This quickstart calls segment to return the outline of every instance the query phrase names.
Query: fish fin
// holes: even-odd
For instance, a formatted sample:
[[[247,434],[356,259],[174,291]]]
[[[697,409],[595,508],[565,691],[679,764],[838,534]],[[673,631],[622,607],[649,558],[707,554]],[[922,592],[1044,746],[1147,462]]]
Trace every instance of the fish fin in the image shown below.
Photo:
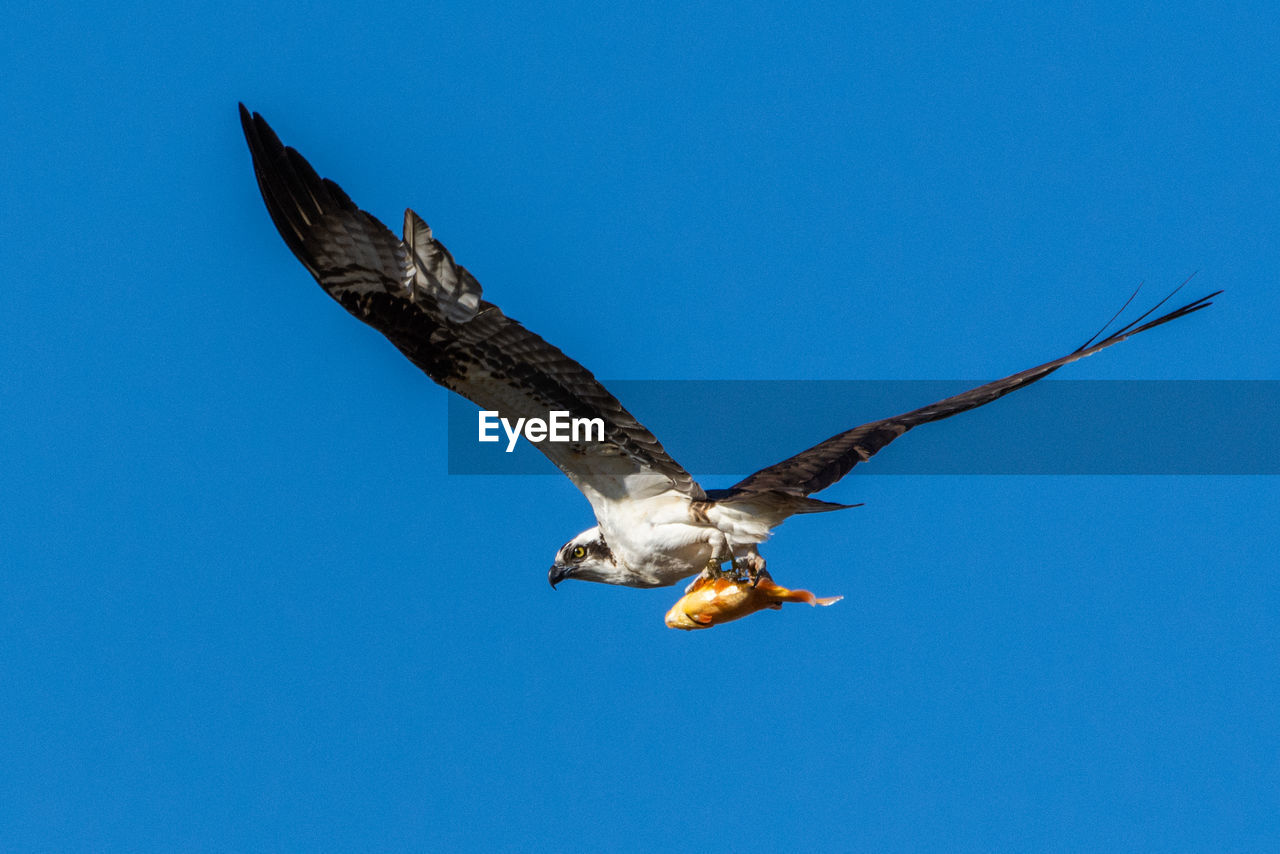
[[[793,592],[775,583],[767,573],[762,573],[755,585],[756,589],[768,596],[772,598],[778,598],[783,597]]]
[[[706,575],[699,575],[695,580],[688,585],[685,590],[685,595],[691,594],[711,584],[715,579]]]
[[[713,618],[708,614],[701,614],[691,615],[691,618],[695,621],[703,625],[710,625]]]
[[[817,598],[811,603],[812,605],[828,606],[833,604],[843,599],[843,595],[837,595],[837,596]]]

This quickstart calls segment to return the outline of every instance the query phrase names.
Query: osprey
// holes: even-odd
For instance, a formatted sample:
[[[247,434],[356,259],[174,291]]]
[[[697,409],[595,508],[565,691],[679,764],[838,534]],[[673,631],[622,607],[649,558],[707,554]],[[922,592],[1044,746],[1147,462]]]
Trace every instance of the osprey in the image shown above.
[[[378,330],[435,382],[503,416],[533,418],[558,410],[604,421],[604,441],[545,443],[536,445],[589,500],[598,524],[562,545],[548,574],[552,585],[569,578],[636,587],[666,587],[694,574],[717,576],[726,563],[758,580],[766,567],[757,547],[789,516],[850,507],[808,497],[832,484],[906,431],[983,405],[1041,379],[1063,366],[1146,330],[1203,309],[1220,290],[1144,323],[1172,294],[1136,320],[1100,339],[1107,328],[1067,355],[915,410],[849,429],[722,490],[705,490],[589,371],[481,297],[480,283],[452,257],[413,210],[405,211],[403,237],[397,237],[374,216],[358,208],[335,182],[321,178],[297,151],[283,145],[262,117],[240,105],[240,116],[262,196],[272,220],[289,248],[330,296],[359,319]]]

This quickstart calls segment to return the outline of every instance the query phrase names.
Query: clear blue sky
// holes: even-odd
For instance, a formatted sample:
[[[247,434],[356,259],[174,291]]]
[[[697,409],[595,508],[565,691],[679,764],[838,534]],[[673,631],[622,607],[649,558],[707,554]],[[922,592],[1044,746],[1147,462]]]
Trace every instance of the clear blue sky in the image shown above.
[[[545,582],[554,549],[592,521],[587,503],[561,478],[447,476],[444,392],[322,294],[274,232],[257,193],[234,107],[242,99],[365,207],[393,224],[413,205],[502,307],[607,379],[988,379],[1076,346],[1144,279],[1154,296],[1198,270],[1193,291],[1228,290],[1214,308],[1071,367],[1069,379],[1279,379],[1280,47],[1271,4],[901,4],[747,3],[698,6],[306,3],[71,4],[17,0],[0,31],[3,329],[0,344],[0,848],[9,851],[563,850],[1184,851],[1280,849],[1279,486],[1275,477],[851,476],[823,496],[865,508],[788,522],[765,551],[780,580],[847,597],[823,612],[796,607],[691,636],[661,625],[674,593]]]

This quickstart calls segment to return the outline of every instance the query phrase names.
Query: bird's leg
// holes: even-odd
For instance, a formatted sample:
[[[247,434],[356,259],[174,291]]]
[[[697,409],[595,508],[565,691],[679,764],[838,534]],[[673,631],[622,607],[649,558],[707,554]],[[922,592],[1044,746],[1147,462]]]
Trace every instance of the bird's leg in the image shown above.
[[[735,559],[734,564],[735,570],[749,580],[753,587],[759,584],[760,579],[770,577],[766,570],[765,561],[754,545],[747,554]]]
[[[717,579],[725,575],[725,571],[721,569],[722,565],[733,560],[733,554],[727,538],[724,533],[716,529],[709,529],[703,536],[704,541],[711,547],[711,553],[705,566],[701,572],[685,589],[686,594],[690,592],[703,581]]]
[[[712,548],[712,555],[707,562],[707,567],[713,577],[719,577],[725,573],[721,569],[725,562],[733,562],[733,550],[728,545],[728,538],[720,531],[712,531],[709,537]]]
[[[704,574],[716,579],[724,574],[720,567],[727,562],[732,562],[733,556],[727,537],[721,531],[713,529],[707,533],[706,538],[712,550]]]

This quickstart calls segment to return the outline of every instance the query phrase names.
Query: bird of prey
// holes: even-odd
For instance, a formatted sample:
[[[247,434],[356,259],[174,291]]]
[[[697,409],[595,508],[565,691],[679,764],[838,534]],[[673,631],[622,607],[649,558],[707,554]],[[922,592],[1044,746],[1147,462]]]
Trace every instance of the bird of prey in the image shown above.
[[[477,280],[458,263],[413,210],[405,210],[403,236],[399,238],[371,214],[359,208],[335,182],[320,177],[295,149],[284,146],[263,118],[240,105],[240,116],[261,193],[272,221],[292,252],[330,296],[357,318],[376,329],[435,382],[504,417],[544,418],[555,410],[604,421],[604,440],[536,444],[588,499],[598,523],[569,540],[558,551],[548,576],[552,586],[568,578],[635,587],[666,587],[692,575],[716,576],[725,571],[760,578],[765,566],[757,548],[779,524],[793,515],[853,507],[811,498],[911,428],[982,406],[1131,336],[1205,308],[1218,291],[1147,321],[1172,295],[1129,324],[1101,338],[1111,324],[1070,354],[906,413],[851,428],[722,490],[705,490],[588,370],[483,298]]]

